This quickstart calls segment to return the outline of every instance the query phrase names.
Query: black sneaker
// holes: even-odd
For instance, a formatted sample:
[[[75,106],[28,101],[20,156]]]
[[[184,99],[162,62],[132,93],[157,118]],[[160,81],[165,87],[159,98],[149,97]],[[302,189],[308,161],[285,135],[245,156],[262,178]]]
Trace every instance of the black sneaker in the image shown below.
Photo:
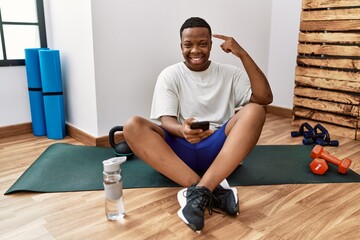
[[[215,196],[215,201],[213,206],[214,208],[219,209],[228,214],[232,216],[239,215],[239,204],[238,200],[237,189],[235,188],[231,188],[228,184],[226,180],[224,180],[213,192],[214,198]]]
[[[210,190],[205,187],[191,186],[178,192],[177,196],[181,208],[178,212],[178,216],[193,230],[199,233],[204,226],[204,214],[205,208],[208,208],[210,214],[212,214],[212,205],[214,200],[214,196],[212,194]]]

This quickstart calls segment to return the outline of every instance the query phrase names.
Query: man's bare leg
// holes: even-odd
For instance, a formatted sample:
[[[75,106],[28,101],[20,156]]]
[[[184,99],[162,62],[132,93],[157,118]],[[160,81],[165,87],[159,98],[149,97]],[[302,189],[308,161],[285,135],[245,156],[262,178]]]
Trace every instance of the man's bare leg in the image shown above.
[[[177,156],[164,140],[165,136],[161,128],[155,124],[141,117],[133,117],[125,123],[123,134],[129,146],[136,155],[156,170],[175,182],[184,187],[188,187],[200,181],[200,177]]]
[[[212,164],[206,172],[198,184],[198,186],[205,186],[212,191],[219,185],[221,181],[228,177],[244,159],[255,146],[259,138],[266,118],[263,106],[251,103],[250,103],[234,115],[234,116],[227,124],[225,131],[227,138],[222,149]]]

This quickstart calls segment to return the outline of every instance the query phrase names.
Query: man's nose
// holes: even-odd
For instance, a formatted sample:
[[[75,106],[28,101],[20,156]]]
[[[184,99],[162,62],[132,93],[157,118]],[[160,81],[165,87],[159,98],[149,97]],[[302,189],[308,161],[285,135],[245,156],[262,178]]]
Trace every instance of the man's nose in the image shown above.
[[[200,50],[199,46],[195,45],[194,45],[191,50],[192,53],[196,53],[201,51]]]

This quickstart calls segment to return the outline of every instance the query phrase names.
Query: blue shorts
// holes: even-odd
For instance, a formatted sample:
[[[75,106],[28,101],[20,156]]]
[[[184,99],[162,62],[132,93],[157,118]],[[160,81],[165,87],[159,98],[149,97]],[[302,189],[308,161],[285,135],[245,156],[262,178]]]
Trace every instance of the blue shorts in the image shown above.
[[[221,128],[217,130],[211,135],[198,143],[192,144],[183,138],[173,136],[169,133],[163,128],[162,128],[165,135],[165,140],[167,143],[177,155],[180,159],[184,161],[190,168],[197,172],[205,172],[210,166],[217,156],[221,149],[226,139],[225,130],[227,123],[225,123]]]

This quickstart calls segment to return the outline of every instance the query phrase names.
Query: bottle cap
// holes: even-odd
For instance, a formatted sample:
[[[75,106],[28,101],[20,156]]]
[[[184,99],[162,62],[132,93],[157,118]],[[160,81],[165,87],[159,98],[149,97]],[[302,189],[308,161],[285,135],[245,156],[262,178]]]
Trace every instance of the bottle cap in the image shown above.
[[[120,164],[126,161],[126,157],[115,157],[103,161],[103,163],[104,171],[108,172],[112,172],[117,171],[120,169]]]

